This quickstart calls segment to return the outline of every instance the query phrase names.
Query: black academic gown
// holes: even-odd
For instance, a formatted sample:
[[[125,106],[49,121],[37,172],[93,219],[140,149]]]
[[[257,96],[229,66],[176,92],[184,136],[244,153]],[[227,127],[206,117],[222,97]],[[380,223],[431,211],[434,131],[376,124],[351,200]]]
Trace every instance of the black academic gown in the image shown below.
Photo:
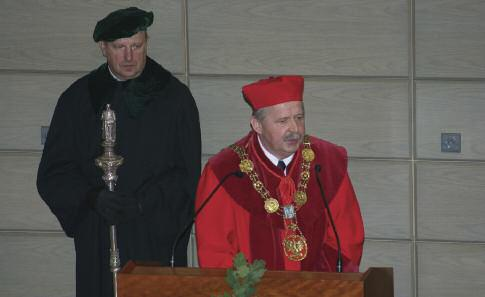
[[[101,139],[101,111],[107,103],[111,103],[117,117],[117,138],[115,151],[124,158],[124,164],[119,167],[116,189],[136,196],[144,211],[136,218],[117,225],[118,242],[122,267],[128,260],[157,261],[162,265],[169,265],[171,250],[176,236],[193,215],[193,202],[200,171],[201,144],[198,111],[189,89],[149,57],[144,71],[138,78],[124,83],[116,82],[109,73],[106,64],[75,82],[60,97],[53,116],[38,172],[37,185],[40,195],[58,219],[66,235],[74,238],[76,253],[76,291],[78,297],[112,296],[112,274],[109,269],[109,236],[108,225],[87,203],[86,195],[94,189],[103,187],[102,170],[95,166],[94,159],[102,154]],[[189,233],[179,243],[175,254],[176,266],[186,266],[186,253]]]

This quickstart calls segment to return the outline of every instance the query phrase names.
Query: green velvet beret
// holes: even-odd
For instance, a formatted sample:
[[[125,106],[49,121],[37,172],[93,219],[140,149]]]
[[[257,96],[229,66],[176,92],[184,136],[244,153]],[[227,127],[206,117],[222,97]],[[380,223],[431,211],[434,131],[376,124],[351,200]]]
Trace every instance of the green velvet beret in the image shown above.
[[[130,8],[121,9],[114,11],[101,20],[97,22],[93,34],[93,38],[95,42],[102,41],[113,41],[117,39],[129,37],[141,31],[145,31],[153,22],[153,12],[148,12],[135,7],[128,7]]]

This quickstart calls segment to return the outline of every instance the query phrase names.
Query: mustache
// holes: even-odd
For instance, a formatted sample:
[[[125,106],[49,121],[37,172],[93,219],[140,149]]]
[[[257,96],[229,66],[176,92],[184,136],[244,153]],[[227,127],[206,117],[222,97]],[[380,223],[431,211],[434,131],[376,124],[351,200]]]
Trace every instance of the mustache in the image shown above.
[[[287,133],[284,137],[284,141],[290,141],[299,140],[303,137],[302,136],[300,133],[294,132],[291,132]]]

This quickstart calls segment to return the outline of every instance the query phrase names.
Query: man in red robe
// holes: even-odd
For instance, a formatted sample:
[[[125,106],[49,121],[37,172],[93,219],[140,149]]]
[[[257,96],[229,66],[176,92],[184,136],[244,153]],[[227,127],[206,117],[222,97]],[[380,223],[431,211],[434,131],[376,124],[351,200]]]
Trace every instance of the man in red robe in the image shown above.
[[[281,76],[261,80],[243,87],[243,96],[252,108],[253,112],[250,122],[252,129],[248,134],[210,159],[204,168],[197,190],[196,207],[200,212],[196,219],[196,231],[199,263],[201,267],[227,268],[232,266],[233,256],[242,251],[249,261],[264,259],[269,270],[337,271],[338,245],[339,240],[343,272],[357,272],[361,259],[364,237],[363,224],[359,206],[347,170],[347,154],[344,148],[314,137],[305,135],[304,109],[302,100],[304,80],[302,76]],[[211,193],[222,181],[221,186],[205,204]],[[324,205],[327,201],[331,216]],[[332,219],[335,226],[337,237],[332,226]]]

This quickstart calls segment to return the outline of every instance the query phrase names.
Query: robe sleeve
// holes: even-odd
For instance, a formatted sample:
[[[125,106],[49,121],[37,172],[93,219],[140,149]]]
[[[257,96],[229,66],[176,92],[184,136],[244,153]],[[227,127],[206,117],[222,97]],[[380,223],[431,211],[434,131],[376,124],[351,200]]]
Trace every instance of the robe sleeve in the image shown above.
[[[364,228],[359,205],[348,174],[346,174],[343,179],[335,196],[331,201],[329,205],[339,237],[341,246],[341,252],[344,272],[358,272],[363,249],[364,235]],[[323,247],[322,256],[327,264],[330,271],[336,271],[337,243],[330,221],[328,219],[326,234]]]
[[[175,245],[176,238],[188,222],[192,221],[196,188],[200,174],[201,162],[201,137],[198,110],[194,99],[184,84],[179,84],[180,88],[177,88],[170,94],[178,99],[179,105],[172,117],[175,128],[174,153],[168,156],[161,156],[165,158],[171,158],[174,165],[173,169],[163,171],[158,175],[147,178],[135,193],[141,204],[144,216],[155,217],[165,241]],[[186,265],[187,260],[187,248],[190,237],[190,232],[185,232],[176,244],[175,251],[176,266]],[[160,200],[164,200],[162,213],[159,206]]]
[[[194,99],[186,87],[187,86],[183,86],[185,96],[180,109],[177,115],[177,144],[176,148],[180,155],[180,166],[182,190],[181,196],[178,197],[180,201],[171,201],[172,209],[173,222],[177,222],[175,226],[176,233],[172,240],[174,240],[179,232],[181,232],[187,222],[192,221],[194,213],[194,205],[196,190],[201,170],[201,135],[198,110]],[[175,255],[176,259],[184,259],[180,264],[186,264],[187,248],[190,237],[190,232],[186,232],[181,239],[175,251]],[[166,200],[175,197],[165,197]]]
[[[178,139],[177,148],[180,152],[182,161],[181,165],[185,174],[185,190],[188,196],[191,197],[189,205],[190,212],[190,216],[192,216],[193,204],[195,197],[196,190],[201,169],[201,134],[198,110],[194,99],[188,90],[187,99],[181,108],[177,116],[177,133]]]
[[[76,126],[71,117],[73,105],[68,95],[64,93],[59,100],[54,112],[38,170],[37,179],[37,186],[40,196],[46,203],[57,218],[67,236],[74,237],[79,222],[88,210],[86,200],[86,194],[95,186],[90,184],[88,178],[83,175],[77,163],[76,159],[77,155],[74,149],[74,135],[78,132],[75,128]]]
[[[199,266],[203,268],[227,268],[232,266],[232,261],[234,256],[238,251],[238,247],[234,217],[234,209],[232,199],[222,186],[221,186],[199,213],[196,219],[196,229],[197,247]],[[215,175],[211,168],[209,163],[204,169],[199,184],[197,192],[196,209],[199,209],[210,194],[220,181]]]

